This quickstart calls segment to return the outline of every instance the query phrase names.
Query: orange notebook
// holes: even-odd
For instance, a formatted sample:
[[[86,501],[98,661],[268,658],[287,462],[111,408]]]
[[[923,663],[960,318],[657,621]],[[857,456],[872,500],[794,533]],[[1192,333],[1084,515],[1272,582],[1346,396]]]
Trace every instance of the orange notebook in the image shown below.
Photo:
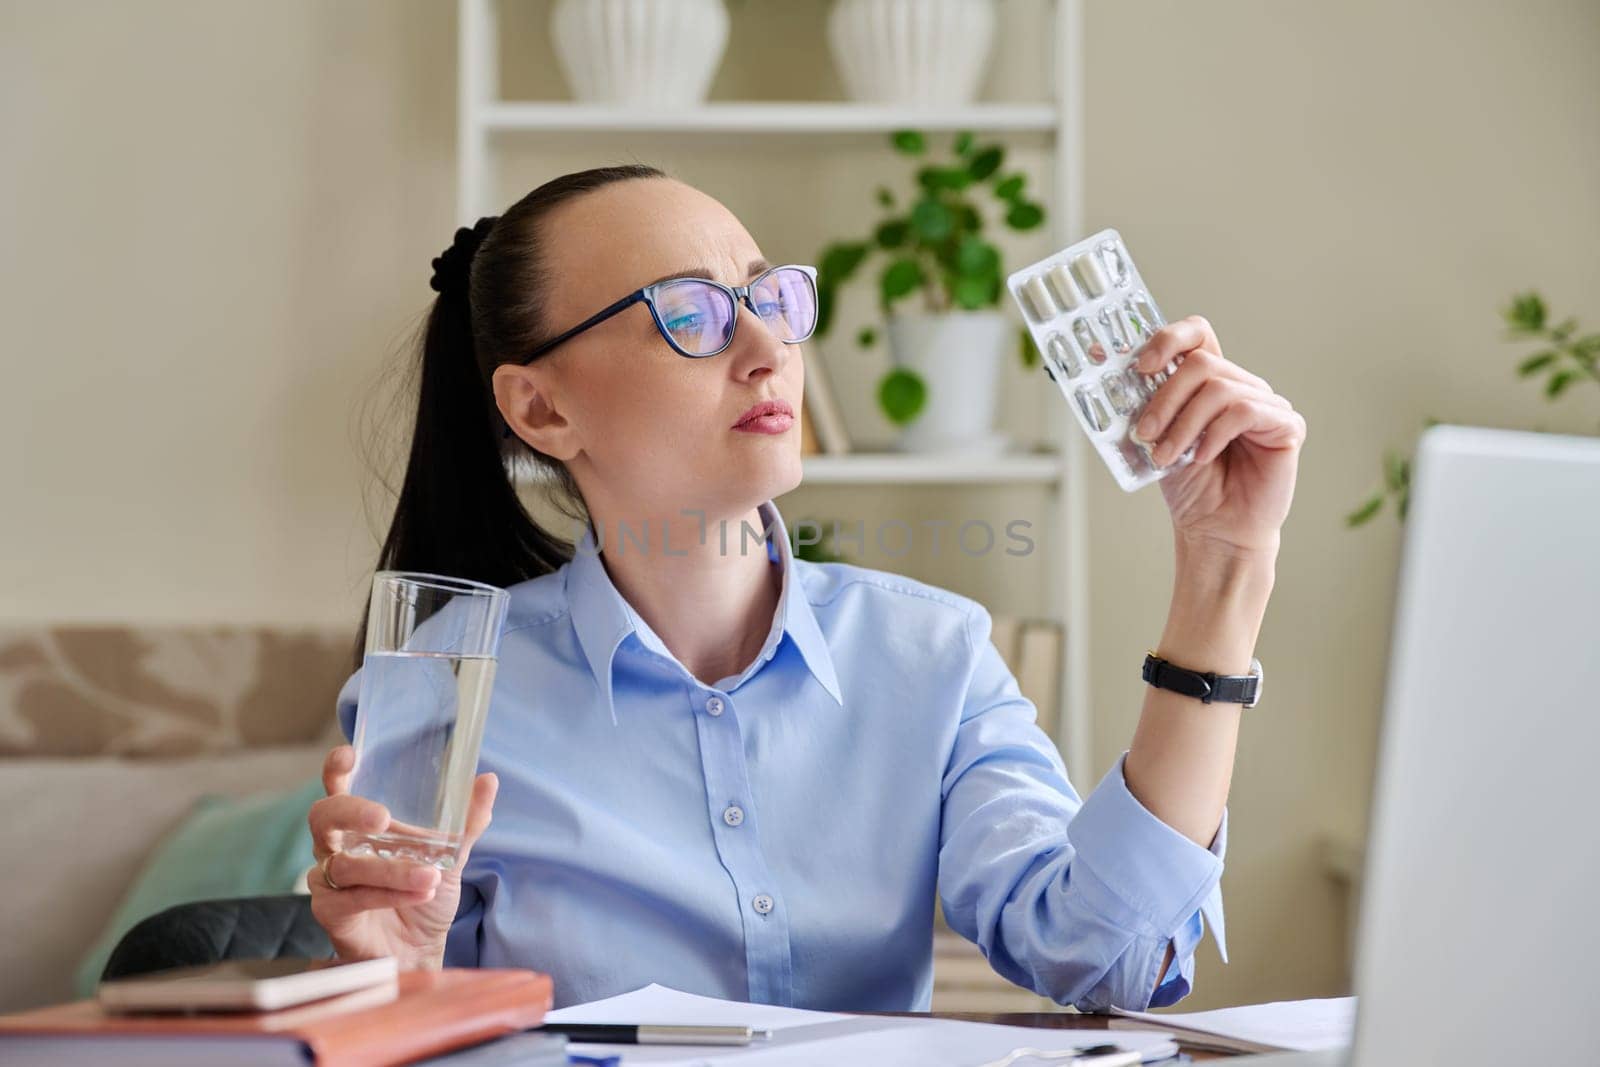
[[[361,990],[301,1006],[271,1012],[183,1015],[122,1015],[105,1013],[93,999],[0,1016],[0,1064],[55,1063],[303,1065],[322,1067],[385,1067],[439,1054],[538,1025],[552,1005],[553,985],[548,975],[514,969],[449,969],[402,972],[397,984]]]

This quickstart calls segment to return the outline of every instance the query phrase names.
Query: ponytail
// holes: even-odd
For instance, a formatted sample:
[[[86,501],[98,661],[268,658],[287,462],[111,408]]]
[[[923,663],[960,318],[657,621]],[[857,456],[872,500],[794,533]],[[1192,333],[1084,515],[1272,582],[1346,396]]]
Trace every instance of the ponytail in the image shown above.
[[[518,455],[529,456],[555,486],[557,508],[581,522],[587,519],[577,487],[565,465],[536,451],[505,430],[489,386],[495,366],[515,360],[552,332],[542,321],[541,289],[553,272],[540,259],[539,222],[558,203],[619,180],[667,177],[662,171],[642,164],[586,170],[558,178],[532,191],[500,217],[484,217],[473,228],[460,228],[450,249],[435,260],[431,286],[438,292],[419,344],[417,409],[404,479],[391,523],[378,557],[377,569],[430,572],[507,587],[554,571],[573,557],[574,545],[550,534],[526,511],[509,472]],[[365,647],[365,613],[354,656],[359,666]]]

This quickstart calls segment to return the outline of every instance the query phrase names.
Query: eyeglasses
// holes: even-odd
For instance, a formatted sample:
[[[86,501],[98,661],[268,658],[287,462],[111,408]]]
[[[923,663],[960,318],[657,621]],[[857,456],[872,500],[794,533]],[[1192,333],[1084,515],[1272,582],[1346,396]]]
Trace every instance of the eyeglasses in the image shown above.
[[[567,340],[641,301],[647,305],[658,330],[677,353],[688,358],[705,358],[723,352],[733,341],[740,301],[761,318],[781,341],[792,345],[805,341],[815,329],[818,313],[815,266],[791,264],[772,267],[744,286],[728,286],[713,280],[689,277],[666,279],[641,288],[538,347],[519,362],[525,364]]]

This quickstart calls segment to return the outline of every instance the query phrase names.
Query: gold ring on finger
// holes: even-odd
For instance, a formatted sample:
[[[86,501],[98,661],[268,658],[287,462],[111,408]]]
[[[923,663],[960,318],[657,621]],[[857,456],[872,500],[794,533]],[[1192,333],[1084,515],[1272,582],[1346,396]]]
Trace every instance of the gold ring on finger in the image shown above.
[[[324,881],[328,888],[335,890],[339,890],[344,888],[334,881],[331,875],[329,866],[331,859],[337,854],[330,852],[319,864],[320,870]]]

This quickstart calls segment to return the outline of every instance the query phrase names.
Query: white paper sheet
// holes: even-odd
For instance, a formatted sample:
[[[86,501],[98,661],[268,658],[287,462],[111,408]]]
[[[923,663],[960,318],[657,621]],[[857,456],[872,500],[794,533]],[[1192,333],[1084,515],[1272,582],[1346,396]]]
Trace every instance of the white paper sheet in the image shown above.
[[[576,1023],[745,1025],[773,1031],[772,1040],[747,1047],[724,1048],[574,1044],[574,1050],[587,1055],[622,1055],[624,1064],[656,1064],[689,1067],[748,1064],[754,1067],[814,1067],[818,1064],[845,1067],[858,1063],[884,1067],[974,1067],[1000,1058],[1016,1048],[1063,1050],[1108,1043],[1139,1052],[1146,1063],[1168,1057],[1177,1051],[1168,1034],[1149,1031],[1070,1030],[1011,1027],[939,1019],[850,1015],[719,1000],[652,985],[620,996],[550,1012],[546,1021]]]
[[[1347,1046],[1352,1043],[1357,997],[1344,997],[1276,1002],[1185,1014],[1138,1012],[1119,1012],[1118,1016],[1133,1019],[1181,1033],[1185,1031],[1216,1036],[1238,1048],[1250,1051],[1319,1051]]]

